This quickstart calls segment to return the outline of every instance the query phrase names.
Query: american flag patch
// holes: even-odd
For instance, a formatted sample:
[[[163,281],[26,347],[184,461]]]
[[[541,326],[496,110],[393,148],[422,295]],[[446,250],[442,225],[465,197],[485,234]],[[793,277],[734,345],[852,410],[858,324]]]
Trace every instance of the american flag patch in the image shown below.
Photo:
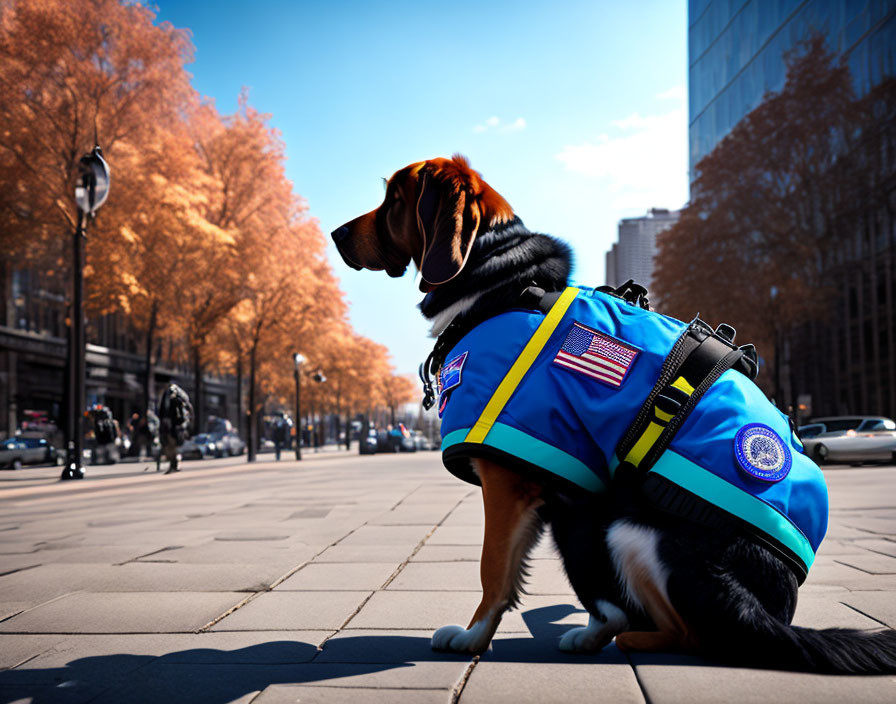
[[[590,377],[614,387],[620,387],[640,350],[605,334],[574,322],[561,348],[553,360],[554,363]]]

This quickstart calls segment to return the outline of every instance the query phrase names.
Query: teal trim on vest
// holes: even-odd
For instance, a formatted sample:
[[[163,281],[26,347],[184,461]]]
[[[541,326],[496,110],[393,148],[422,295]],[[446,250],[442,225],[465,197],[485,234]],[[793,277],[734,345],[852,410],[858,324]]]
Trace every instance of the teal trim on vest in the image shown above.
[[[610,459],[608,466],[608,470],[610,478],[613,479],[615,475],[615,472],[618,467],[620,463],[618,456],[614,453]]]
[[[585,489],[595,493],[604,491],[606,487],[588,466],[571,455],[517,429],[502,423],[495,423],[481,444],[494,448],[532,464],[536,465]],[[461,428],[450,433],[443,438],[441,448],[443,452],[448,448],[463,442],[470,428]]]
[[[671,450],[666,450],[650,471],[666,478],[684,489],[737,516],[778,540],[795,554],[804,563],[807,573],[814,561],[815,554],[807,537],[788,519],[769,505]]]
[[[463,442],[470,429],[471,428],[461,428],[450,433],[442,438],[441,451],[444,452],[449,447]]]

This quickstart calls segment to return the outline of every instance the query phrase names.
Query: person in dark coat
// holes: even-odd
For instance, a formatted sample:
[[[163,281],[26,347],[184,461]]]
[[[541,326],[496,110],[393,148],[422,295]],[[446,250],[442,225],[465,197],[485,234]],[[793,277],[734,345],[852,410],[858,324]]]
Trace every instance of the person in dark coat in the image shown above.
[[[290,438],[290,430],[292,423],[290,419],[283,415],[279,415],[275,421],[273,431],[273,438],[275,446],[276,458],[279,462],[282,448],[289,446]]]
[[[159,436],[161,451],[157,459],[157,471],[160,471],[162,459],[168,459],[169,467],[165,474],[179,471],[178,464],[179,460],[178,447],[187,439],[193,418],[193,409],[188,394],[178,385],[171,383],[163,392],[158,404]]]

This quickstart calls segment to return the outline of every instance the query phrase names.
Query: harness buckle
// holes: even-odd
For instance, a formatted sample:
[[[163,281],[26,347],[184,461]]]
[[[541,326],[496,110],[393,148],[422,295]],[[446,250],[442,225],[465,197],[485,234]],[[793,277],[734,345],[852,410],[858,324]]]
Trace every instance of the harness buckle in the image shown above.
[[[734,343],[736,332],[734,327],[726,323],[722,323],[717,326],[715,333],[717,335],[730,343]]]
[[[667,385],[661,392],[656,395],[654,402],[655,406],[665,413],[675,416],[689,397],[687,393],[680,389],[671,385]]]
[[[432,383],[427,366],[431,359],[431,355],[426,362],[420,364],[418,371],[419,377],[423,385],[424,397],[422,401],[422,405],[426,411],[430,409],[435,405],[436,398]]]

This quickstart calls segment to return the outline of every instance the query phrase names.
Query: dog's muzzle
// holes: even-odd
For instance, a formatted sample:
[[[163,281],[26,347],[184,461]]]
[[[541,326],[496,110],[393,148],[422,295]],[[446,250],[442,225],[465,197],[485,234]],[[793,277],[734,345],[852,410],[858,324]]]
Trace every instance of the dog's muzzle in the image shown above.
[[[348,226],[344,225],[338,228],[331,233],[331,236],[337,249],[345,263],[353,269],[360,271],[363,268],[350,259],[343,250],[342,245],[347,241],[351,234]]]

